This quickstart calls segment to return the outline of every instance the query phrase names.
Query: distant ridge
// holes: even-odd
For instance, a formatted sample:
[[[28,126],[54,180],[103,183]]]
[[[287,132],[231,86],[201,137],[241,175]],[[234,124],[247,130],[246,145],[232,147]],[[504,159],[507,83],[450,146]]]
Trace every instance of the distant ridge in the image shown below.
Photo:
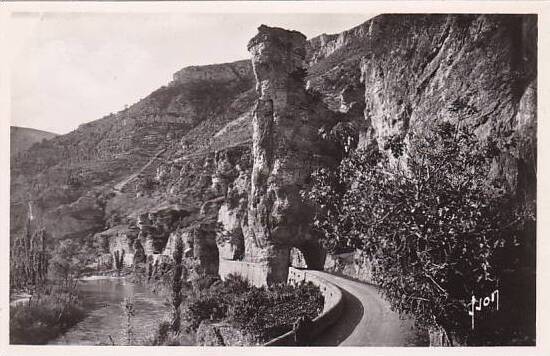
[[[58,134],[40,130],[15,126],[10,126],[10,157],[18,153],[26,150],[31,147],[35,143],[40,142],[44,139],[48,140],[54,137],[58,136]]]

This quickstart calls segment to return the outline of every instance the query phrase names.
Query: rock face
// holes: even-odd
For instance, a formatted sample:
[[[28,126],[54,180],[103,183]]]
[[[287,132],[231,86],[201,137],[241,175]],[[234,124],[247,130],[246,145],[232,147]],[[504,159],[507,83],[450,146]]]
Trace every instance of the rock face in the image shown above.
[[[107,239],[109,253],[114,257],[114,254],[118,251],[119,255],[124,252],[124,265],[128,266],[132,266],[134,262],[134,244],[138,237],[138,230],[135,228],[131,228],[123,225],[121,226],[116,226],[110,229],[97,234],[96,233],[95,240]]]
[[[297,32],[263,26],[249,44],[259,97],[253,113],[253,167],[248,198],[242,195],[241,202],[248,199],[247,224],[243,222],[242,206],[222,205],[218,215],[219,222],[236,236],[244,235],[244,260],[267,266],[267,283],[283,279],[290,259],[289,248],[298,247],[294,256],[302,255],[309,268],[316,265],[315,249],[308,250],[307,245],[316,242],[309,225],[311,208],[299,198],[298,191],[307,186],[307,178],[313,169],[327,164],[326,156],[338,160],[338,154],[320,151],[319,131],[324,129],[333,136],[354,140],[362,147],[374,145],[389,155],[388,142],[397,138],[407,143],[407,134],[431,129],[435,124],[446,121],[469,126],[480,138],[496,140],[500,153],[494,161],[493,174],[495,178],[504,177],[513,188],[533,195],[535,186],[536,128],[536,17],[509,15],[382,15],[339,35],[323,35],[308,42]],[[237,260],[242,258],[240,240],[228,238],[226,245],[218,244],[222,258]],[[309,92],[321,97],[322,101],[313,102]],[[305,76],[308,91],[304,91],[303,80]],[[360,269],[369,269],[368,264],[362,263]],[[333,112],[327,115],[326,107]]]
[[[104,223],[104,213],[101,205],[97,198],[91,193],[81,197],[75,201],[69,204],[60,206],[51,210],[40,210],[44,228],[55,236],[63,236],[66,238],[78,238],[95,232],[103,227]]]
[[[534,154],[536,147],[536,100],[534,95],[536,88],[536,16],[520,15],[439,15],[417,16],[385,15],[371,19],[368,33],[364,40],[370,51],[361,64],[362,79],[365,87],[365,117],[369,132],[364,138],[378,145],[379,149],[388,152],[388,141],[396,138],[405,139],[408,133],[429,130],[435,123],[448,122],[471,128],[482,139],[495,140],[501,153],[495,160],[494,175],[506,178],[510,186],[515,189],[519,181],[534,183]],[[526,164],[530,169],[517,169]]]
[[[248,195],[250,190],[251,158],[248,149],[244,151],[242,149],[227,152],[222,156],[223,164],[217,164],[222,171],[221,173],[219,168],[215,175],[220,178],[220,182],[225,188],[225,199],[218,211],[217,220],[220,226],[216,239],[219,252],[220,258],[230,260],[241,260],[244,258],[245,242],[245,235],[248,230]]]
[[[190,66],[184,68],[173,75],[173,84],[187,84],[202,81],[224,81],[226,82],[242,80],[249,80],[253,78],[253,74],[251,62],[247,60],[237,62],[202,66]]]
[[[184,259],[193,259],[197,264],[201,274],[215,276],[218,274],[218,264],[219,258],[218,253],[218,249],[216,245],[216,236],[213,225],[208,224],[201,224],[190,229],[176,231],[171,234],[162,253],[162,254],[171,258],[174,251],[176,238],[182,238],[184,249]]]
[[[311,209],[300,197],[300,189],[307,185],[307,180],[312,171],[329,161],[327,152],[322,150],[323,144],[318,131],[325,125],[332,123],[332,115],[322,110],[322,105],[308,96],[305,90],[306,42],[305,36],[298,32],[261,26],[258,33],[249,43],[248,48],[251,53],[257,83],[256,87],[259,96],[253,116],[253,166],[248,204],[248,235],[245,242],[245,259],[267,265],[269,269],[266,278],[267,283],[286,280],[290,258],[290,248],[294,246],[301,247],[310,268],[322,268],[324,258],[315,238],[311,233]]]

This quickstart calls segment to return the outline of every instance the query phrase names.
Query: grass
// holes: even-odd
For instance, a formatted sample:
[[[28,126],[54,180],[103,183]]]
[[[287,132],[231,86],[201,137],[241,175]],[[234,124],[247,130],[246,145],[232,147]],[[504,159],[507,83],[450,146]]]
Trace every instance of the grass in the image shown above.
[[[10,307],[10,344],[24,344],[39,345],[44,344],[60,335],[85,317],[85,312],[78,298],[74,293],[57,291],[47,291],[33,295],[30,300]]]
[[[158,324],[157,330],[149,337],[142,342],[140,346],[195,346],[196,344],[195,340],[194,333],[185,332],[181,332],[176,334],[170,331],[170,321],[163,321]]]

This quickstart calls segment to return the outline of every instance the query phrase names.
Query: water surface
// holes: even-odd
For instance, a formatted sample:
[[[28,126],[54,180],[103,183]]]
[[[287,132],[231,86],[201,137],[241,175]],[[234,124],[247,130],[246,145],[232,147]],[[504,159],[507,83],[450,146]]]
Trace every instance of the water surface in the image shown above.
[[[79,291],[88,314],[86,318],[58,338],[50,342],[50,344],[70,345],[112,345],[111,338],[116,345],[124,345],[126,341],[126,317],[121,304],[126,297],[133,297],[135,314],[132,321],[135,344],[152,335],[160,321],[165,318],[169,310],[162,299],[142,286],[131,283],[122,278],[108,278],[100,279],[82,280],[79,285]]]

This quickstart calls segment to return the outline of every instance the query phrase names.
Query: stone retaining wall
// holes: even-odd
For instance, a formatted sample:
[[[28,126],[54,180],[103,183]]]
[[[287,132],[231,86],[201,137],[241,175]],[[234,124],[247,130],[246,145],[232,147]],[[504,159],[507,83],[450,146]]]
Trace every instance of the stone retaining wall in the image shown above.
[[[228,275],[232,274],[240,276],[251,283],[253,286],[260,287],[265,285],[266,278],[268,271],[268,266],[249,262],[219,259],[219,268],[218,273],[222,279],[225,279]]]
[[[320,288],[325,300],[323,312],[315,318],[312,322],[311,328],[308,334],[308,338],[312,339],[318,336],[330,326],[336,322],[340,318],[344,305],[343,295],[340,289],[331,283],[318,276],[314,275],[314,272],[289,267],[288,282],[293,284],[302,282],[311,282]],[[264,346],[300,346],[300,340],[296,341],[296,332],[292,330],[264,344]]]

